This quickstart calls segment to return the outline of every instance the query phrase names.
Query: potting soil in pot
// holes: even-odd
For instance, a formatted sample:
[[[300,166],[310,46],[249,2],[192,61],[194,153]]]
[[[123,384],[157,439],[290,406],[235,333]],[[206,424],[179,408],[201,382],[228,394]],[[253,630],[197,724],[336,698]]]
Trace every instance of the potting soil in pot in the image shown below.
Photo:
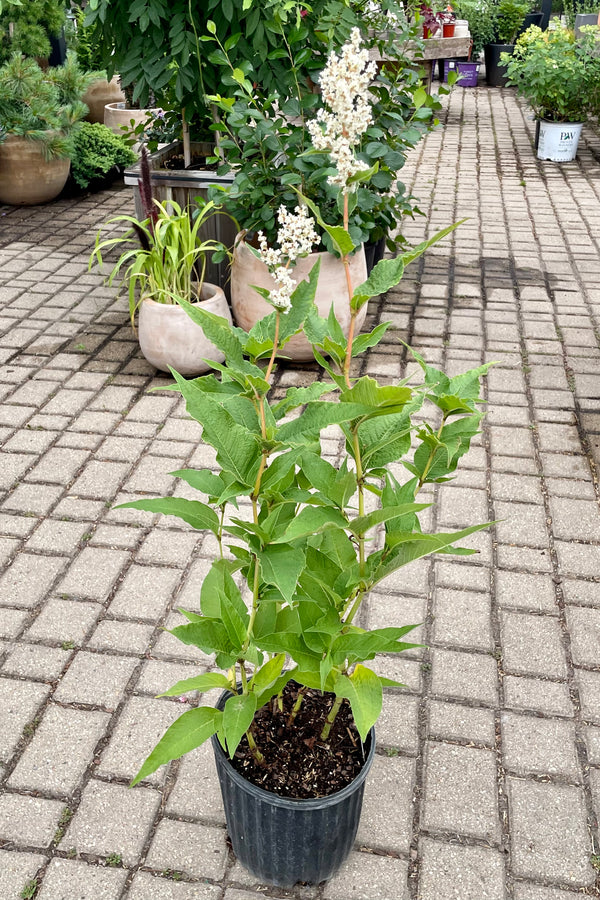
[[[348,701],[344,700],[327,740],[322,740],[320,735],[334,700],[334,695],[306,689],[301,707],[293,723],[288,727],[288,719],[298,696],[298,685],[289,681],[282,693],[283,711],[279,710],[276,697],[264,706],[256,715],[252,732],[256,743],[266,760],[265,767],[256,764],[244,736],[231,762],[234,768],[250,782],[280,796],[299,799],[323,797],[340,790],[353,781],[363,766],[364,756],[361,741],[356,729]]]

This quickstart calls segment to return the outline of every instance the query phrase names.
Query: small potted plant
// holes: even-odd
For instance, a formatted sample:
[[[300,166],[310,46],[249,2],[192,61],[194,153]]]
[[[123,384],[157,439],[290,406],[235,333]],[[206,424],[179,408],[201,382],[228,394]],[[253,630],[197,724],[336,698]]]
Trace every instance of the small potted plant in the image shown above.
[[[15,53],[0,69],[0,203],[16,205],[29,205],[47,202],[55,198],[63,189],[69,173],[71,157],[74,151],[73,138],[78,122],[86,115],[87,107],[79,100],[87,85],[87,76],[80,72],[72,56],[64,66],[44,72],[34,60],[22,57],[20,53]]]
[[[442,25],[442,37],[446,38],[455,36],[455,28],[456,16],[451,5],[450,4],[438,14]]]
[[[516,39],[523,24],[525,15],[529,12],[531,5],[530,0],[500,0],[497,4],[491,7],[494,26],[494,40],[484,46],[486,73],[486,81],[489,86],[502,87],[507,85],[506,65],[501,63],[500,58],[502,54],[513,54]]]
[[[135,331],[135,317],[138,312],[138,336],[142,353],[151,364],[163,371],[175,368],[184,375],[197,375],[211,369],[208,359],[221,363],[225,357],[205,336],[200,326],[191,322],[184,311],[183,303],[192,308],[199,306],[231,323],[231,317],[225,295],[219,286],[206,282],[204,278],[208,254],[225,256],[227,252],[223,244],[213,240],[201,240],[199,234],[207,218],[218,213],[211,201],[193,210],[183,209],[173,200],[168,207],[153,199],[146,153],[144,149],[140,190],[145,202],[146,218],[141,221],[132,216],[120,215],[108,221],[107,226],[125,224],[131,226],[124,233],[103,240],[99,231],[90,264],[103,265],[103,253],[118,248],[124,248],[117,262],[108,276],[108,285],[121,276],[121,285],[127,287],[131,322]]]
[[[517,90],[530,104],[538,120],[537,157],[559,162],[573,160],[576,155],[579,138],[583,125],[589,118],[600,114],[600,30],[597,26],[585,27],[579,38],[556,22],[554,28],[545,32],[535,26],[530,27],[518,40],[513,54],[502,57],[502,61],[507,67],[508,83],[515,86]]]
[[[423,372],[423,383],[380,386],[371,376],[355,376],[352,361],[384,336],[386,323],[363,337],[356,334],[356,319],[369,298],[398,284],[405,266],[453,229],[454,225],[399,258],[380,261],[363,284],[346,283],[351,328],[346,340],[334,315],[319,317],[313,302],[319,274],[318,261],[306,281],[295,282],[294,263],[314,245],[317,222],[335,244],[346,268],[354,246],[347,227],[359,180],[374,176],[356,155],[358,140],[370,117],[365,78],[368,57],[355,32],[339,57],[333,54],[320,80],[330,106],[310,130],[316,148],[331,154],[333,179],[339,191],[342,224],[328,226],[313,203],[282,215],[276,245],[263,243],[257,251],[276,277],[277,289],[261,291],[273,309],[247,334],[215,316],[184,303],[186,311],[227,355],[221,382],[210,375],[190,382],[173,372],[190,414],[203,428],[203,439],[215,448],[218,470],[182,470],[174,473],[200,492],[200,499],[144,499],[125,506],[175,516],[214,535],[220,551],[202,585],[199,610],[182,610],[188,622],[172,629],[177,638],[215,656],[217,670],[178,682],[166,695],[223,688],[217,707],[199,706],[184,713],[166,732],[133,780],[136,785],[162,765],[212,738],[232,846],[237,856],[260,880],[291,888],[297,881],[319,882],[331,876],[351,850],[358,824],[364,784],[375,751],[374,725],[381,711],[383,686],[394,684],[365,664],[380,652],[398,653],[410,646],[405,640],[413,624],[366,630],[357,624],[363,599],[371,588],[400,567],[433,552],[469,553],[453,546],[484,525],[474,525],[450,534],[422,532],[418,515],[428,506],[417,499],[422,486],[448,480],[479,428],[479,381],[487,366],[450,379],[413,354]],[[325,374],[324,379],[273,398],[271,383],[278,353],[303,324]],[[336,466],[321,453],[320,431],[335,425],[342,429],[346,448]],[[428,404],[438,417],[434,425],[411,421]],[[387,468],[401,460],[408,477],[401,483]]]
[[[423,30],[423,39],[427,40],[432,37],[436,36],[441,29],[441,24],[440,13],[434,11],[433,8],[425,3],[422,3],[419,7],[419,21],[421,22]]]

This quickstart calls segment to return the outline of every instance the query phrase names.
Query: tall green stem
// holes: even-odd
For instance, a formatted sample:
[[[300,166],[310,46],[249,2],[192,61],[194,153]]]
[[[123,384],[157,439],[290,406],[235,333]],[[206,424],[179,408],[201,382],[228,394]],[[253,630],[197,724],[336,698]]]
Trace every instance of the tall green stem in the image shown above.
[[[340,708],[343,701],[343,697],[336,697],[336,698],[328,715],[324,726],[320,736],[322,740],[327,740]]]

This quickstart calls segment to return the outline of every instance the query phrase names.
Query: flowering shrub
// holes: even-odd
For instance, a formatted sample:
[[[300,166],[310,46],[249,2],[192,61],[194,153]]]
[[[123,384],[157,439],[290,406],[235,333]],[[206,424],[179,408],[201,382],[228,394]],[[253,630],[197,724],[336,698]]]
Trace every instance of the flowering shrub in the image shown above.
[[[314,304],[320,261],[291,294],[288,312],[277,293],[262,292],[275,308],[247,334],[207,311],[182,302],[185,311],[227,356],[221,381],[212,374],[190,381],[173,372],[189,413],[203,428],[203,439],[215,448],[218,470],[181,470],[174,473],[199,492],[203,499],[170,498],[137,500],[125,506],[175,516],[214,535],[221,552],[202,584],[199,610],[182,610],[188,621],[171,632],[182,641],[213,655],[220,672],[204,673],[179,682],[166,692],[169,696],[221,687],[232,692],[221,710],[206,705],[188,710],[167,730],[134,779],[135,784],[165,763],[198,746],[215,734],[232,758],[243,739],[258,764],[266,763],[252,729],[257,710],[281,693],[292,678],[301,686],[298,700],[285,728],[293,729],[295,714],[307,687],[335,694],[320,735],[326,760],[330,730],[346,698],[363,742],[381,712],[383,686],[396,684],[364,664],[380,653],[397,653],[411,646],[404,641],[414,624],[366,630],[355,623],[364,597],[374,586],[402,566],[431,553],[472,553],[454,544],[485,526],[479,524],[451,533],[423,533],[418,515],[431,504],[416,502],[423,485],[447,481],[478,431],[480,379],[488,365],[450,379],[413,354],[423,372],[422,384],[379,385],[371,376],[351,378],[350,362],[382,339],[388,324],[378,325],[371,334],[354,335],[355,316],[368,299],[399,283],[406,265],[453,229],[453,225],[400,258],[380,261],[364,284],[354,286],[348,276],[348,301],[353,320],[346,340],[334,315],[320,319]],[[302,326],[328,378],[304,388],[290,387],[277,403],[270,394],[276,355]],[[300,208],[294,215],[280,213],[280,250],[260,250],[274,270],[309,248],[314,237],[308,214]],[[352,179],[371,177],[350,167],[335,183],[344,208],[344,226],[325,225],[316,206],[309,204],[346,263],[355,248],[347,229]],[[364,61],[350,73],[351,88],[330,94],[333,109],[322,121],[337,136],[340,121],[348,122],[363,86]],[[345,451],[337,468],[321,454],[320,431],[339,425],[345,438]],[[436,427],[412,420],[428,404],[438,419]],[[387,467],[400,461],[409,476],[402,484]],[[355,34],[346,55],[363,60]],[[352,139],[368,124],[368,112],[363,110]],[[236,573],[240,573],[251,599],[247,609]],[[366,496],[375,498],[374,509],[367,508]],[[229,556],[223,548],[224,538],[231,541]],[[245,516],[241,498],[250,500]]]
[[[600,114],[600,29],[589,26],[577,40],[572,32],[559,26],[545,32],[536,26],[532,26],[519,38],[513,55],[502,54],[502,63],[506,65],[509,81],[530,104],[537,117],[554,122],[585,122],[589,117]]]

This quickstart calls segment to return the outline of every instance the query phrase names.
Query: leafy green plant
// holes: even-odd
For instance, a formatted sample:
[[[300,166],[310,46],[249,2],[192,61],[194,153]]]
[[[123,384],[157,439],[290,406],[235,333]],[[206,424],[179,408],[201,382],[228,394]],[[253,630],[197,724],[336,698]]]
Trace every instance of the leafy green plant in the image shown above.
[[[76,132],[74,138],[74,150],[72,158],[71,173],[79,187],[86,188],[95,179],[102,178],[115,167],[123,167],[136,161],[137,157],[130,147],[126,138],[115,134],[107,127],[98,123],[83,122]]]
[[[24,137],[40,144],[47,158],[70,157],[73,151],[73,133],[77,124],[87,112],[87,107],[79,100],[89,82],[87,76],[80,72],[73,57],[68,58],[66,64],[62,67],[43,72],[34,60],[23,58],[20,53],[16,53],[0,69],[0,143],[10,134]]]
[[[66,19],[66,9],[64,0],[24,0],[20,4],[10,0],[9,5],[0,9],[0,63],[5,62],[15,51],[30,57],[48,57],[51,51],[50,36],[59,36]]]
[[[99,22],[89,26],[85,24],[85,11],[80,3],[75,5],[71,3],[72,15],[66,30],[67,43],[69,48],[75,52],[81,70],[99,73],[104,68],[103,59],[99,50]]]
[[[557,25],[554,29],[544,32],[536,26],[531,26],[518,40],[513,55],[503,54],[502,62],[506,65],[509,81],[530,104],[537,117],[554,122],[585,122],[589,117],[600,114],[600,30],[596,27],[585,28],[581,36],[576,40],[573,32]]]
[[[468,21],[470,33],[473,41],[472,56],[473,61],[478,59],[485,45],[494,41],[495,33],[493,13],[489,3],[484,0],[454,0],[452,5],[457,17]]]
[[[90,268],[95,261],[102,267],[103,253],[118,248],[125,247],[108,278],[109,286],[120,276],[122,286],[127,285],[131,321],[133,327],[136,311],[143,298],[150,297],[156,302],[170,304],[186,302],[191,303],[198,299],[204,276],[207,254],[227,254],[223,244],[211,239],[199,241],[199,231],[210,216],[217,214],[214,203],[210,201],[192,211],[182,208],[173,200],[167,205],[152,200],[148,218],[141,221],[130,215],[120,215],[110,220],[106,225],[127,224],[131,227],[117,236],[101,240],[101,231],[97,236],[95,248],[90,261]]]
[[[281,212],[278,250],[261,237],[259,251],[281,289],[258,291],[275,309],[247,333],[205,310],[182,303],[189,316],[226,355],[221,381],[213,374],[189,381],[173,373],[190,415],[201,425],[204,441],[215,448],[218,471],[187,469],[174,472],[204,499],[142,499],[123,506],[177,517],[214,535],[221,552],[202,584],[199,610],[181,610],[188,622],[171,630],[176,637],[213,655],[220,670],[177,682],[164,696],[221,688],[231,691],[222,710],[203,706],[186,711],[166,732],[133,780],[134,785],[167,762],[197,747],[215,733],[231,757],[243,738],[259,765],[265,761],[251,730],[256,711],[278,695],[292,678],[302,687],[287,725],[291,730],[306,687],[335,694],[320,736],[326,741],[344,698],[349,701],[357,728],[363,742],[382,709],[382,687],[396,683],[379,676],[365,664],[380,652],[397,653],[413,646],[404,640],[414,625],[365,629],[356,624],[363,600],[370,590],[397,569],[431,553],[472,553],[454,545],[485,525],[474,525],[452,533],[424,533],[418,515],[431,505],[417,500],[423,486],[448,481],[479,429],[479,382],[488,365],[450,378],[413,354],[424,376],[420,384],[408,379],[385,387],[369,376],[351,377],[351,362],[382,339],[388,326],[383,323],[364,336],[356,333],[356,319],[367,300],[390,289],[402,279],[404,267],[453,230],[453,225],[398,258],[380,261],[366,281],[354,287],[348,274],[348,301],[352,319],[347,339],[333,314],[321,319],[313,305],[320,263],[294,289],[293,260],[308,253],[316,232],[304,206],[295,213]],[[333,140],[330,153],[343,224],[327,225],[311,200],[307,206],[335,246],[347,267],[355,248],[349,230],[349,214],[357,198],[356,185],[377,173],[355,156],[357,133],[369,123],[363,95],[340,126],[344,141]],[[327,377],[304,388],[291,387],[275,398],[270,387],[277,355],[302,326]],[[337,467],[323,457],[320,432],[337,425],[345,437],[345,452]],[[332,135],[318,124],[310,131],[315,146],[323,148]],[[239,585],[239,574],[251,600],[248,610]],[[327,88],[341,80],[332,65]],[[402,483],[397,476],[401,465],[408,476]],[[349,138],[352,117],[361,119]],[[337,70],[350,72],[342,59]]]
[[[262,229],[270,240],[275,239],[277,209],[281,203],[289,208],[295,203],[295,188],[318,204],[326,223],[337,222],[337,191],[327,183],[332,170],[328,156],[311,148],[307,126],[322,104],[313,81],[299,78],[285,96],[279,90],[266,92],[256,87],[250,63],[242,62],[238,68],[226,45],[220,41],[216,27],[210,21],[207,25],[216,48],[208,58],[222,69],[222,92],[209,97],[222,115],[222,121],[211,127],[218,137],[219,152],[214,161],[225,158],[218,172],[235,171],[234,184],[225,192],[220,186],[212,189],[213,198],[222,197],[222,202],[245,231]],[[407,154],[438,121],[434,114],[442,107],[437,97],[427,94],[421,85],[418,61],[409,60],[405,52],[409,43],[416,40],[416,26],[408,24],[401,9],[388,0],[384,12],[367,12],[361,26],[368,35],[366,43],[382,60],[376,77],[369,88],[374,120],[362,139],[359,155],[368,167],[377,164],[377,172],[368,184],[359,185],[357,203],[352,212],[349,226],[355,244],[375,242],[388,235],[388,248],[395,251],[402,243],[402,236],[395,233],[402,217],[418,211],[417,203],[408,193],[398,174],[405,162]],[[288,54],[290,68],[295,64],[295,43],[284,31],[281,36],[281,54]],[[324,245],[331,250],[332,245],[327,233],[323,232]]]
[[[496,42],[503,44],[514,44],[519,30],[523,24],[524,17],[531,10],[531,4],[530,0],[500,0],[493,8],[493,13]]]

